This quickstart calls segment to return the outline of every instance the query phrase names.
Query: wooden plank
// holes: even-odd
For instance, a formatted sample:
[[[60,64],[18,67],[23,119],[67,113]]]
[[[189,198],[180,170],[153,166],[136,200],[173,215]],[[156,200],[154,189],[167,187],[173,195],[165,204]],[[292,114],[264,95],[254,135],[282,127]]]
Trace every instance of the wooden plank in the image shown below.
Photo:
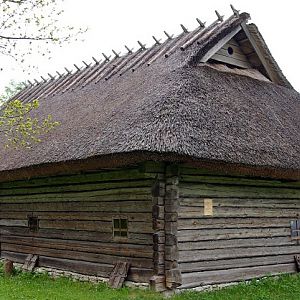
[[[120,242],[116,243],[110,243],[86,241],[68,240],[57,239],[41,238],[34,237],[12,236],[1,236],[1,243],[7,243],[21,245],[34,246],[44,248],[51,248],[61,250],[67,250],[96,253],[117,255],[119,256],[152,258],[153,251],[151,246],[125,243]]]
[[[251,68],[251,66],[249,62],[247,61],[240,60],[233,57],[232,57],[225,55],[217,53],[210,58],[213,60],[219,61],[224,63],[239,67],[247,69],[247,68]]]
[[[38,264],[41,267],[47,267],[51,268],[76,272],[83,274],[104,277],[108,278],[113,266],[112,264],[100,263],[94,263],[83,261],[68,259],[64,259],[44,256],[40,256]],[[128,280],[135,282],[140,282],[145,283],[149,282],[150,277],[153,275],[153,271],[151,269],[143,268],[139,268],[131,267],[128,276]],[[2,251],[1,256],[3,258],[9,258],[14,261],[19,263],[23,263],[25,259],[26,255],[22,253]]]
[[[219,49],[236,35],[241,29],[241,27],[239,26],[234,29],[228,34],[217,42],[214,46],[210,48],[210,50],[206,52],[200,60],[200,62],[207,62]]]
[[[0,231],[1,237],[8,236],[6,235],[17,236],[34,237],[62,239],[69,240],[90,241],[94,241],[109,242],[116,243],[113,239],[112,233],[105,233],[98,231],[88,231],[74,230],[52,229],[40,229],[36,232],[33,233],[26,228],[18,227],[0,227]],[[130,243],[140,244],[145,245],[152,245],[153,241],[153,235],[149,233],[145,234],[139,233],[129,233],[128,239],[121,240],[123,244]]]
[[[264,54],[259,47],[252,36],[248,29],[246,24],[241,24],[242,28],[245,33],[246,36],[254,49],[260,60],[268,75],[273,82],[278,83],[277,78],[273,71],[270,67],[268,62],[265,57]]]
[[[213,284],[219,284],[229,282],[248,280],[253,278],[257,278],[268,275],[277,275],[281,273],[295,273],[295,264],[277,264],[275,265],[261,266],[257,267],[247,268],[239,268],[235,269],[223,270],[204,272],[190,273],[182,274],[183,285],[179,288],[190,288],[199,286],[203,286]]]
[[[116,201],[111,204],[103,202],[93,201],[94,202],[88,201],[90,202],[61,202],[53,203],[49,202],[39,203],[41,202],[33,203],[8,203],[1,203],[1,211],[26,211],[35,212],[42,211],[46,212],[59,211],[66,211],[64,212],[77,211],[108,212],[121,213],[134,212],[147,213],[152,210],[152,203],[149,201]]]
[[[102,194],[110,194],[119,193],[119,194],[137,191],[139,191],[139,187],[149,187],[153,181],[153,179],[146,180],[138,181],[140,180],[128,181],[115,182],[95,183],[90,183],[66,185],[39,187],[22,188],[4,189],[1,190],[1,196],[10,195],[27,195],[32,194],[55,193],[73,192],[92,191],[102,191]]]
[[[209,183],[214,184],[231,185],[235,185],[242,186],[240,185],[258,186],[275,187],[284,188],[282,187],[289,188],[300,188],[300,181],[286,181],[274,180],[260,179],[246,178],[227,176],[215,176],[211,175],[191,174],[185,174],[181,170],[180,183]],[[187,173],[191,173],[188,170]]]
[[[1,203],[9,203],[38,202],[68,202],[68,201],[72,202],[79,201],[77,202],[85,201],[83,202],[93,201],[108,202],[121,201],[125,200],[126,201],[139,200],[137,201],[151,200],[150,192],[149,188],[140,188],[139,191],[135,190],[135,193],[131,193],[130,190],[122,194],[115,192],[110,195],[106,193],[104,195],[102,191],[79,192],[75,193],[62,193],[40,194],[28,195],[6,196],[2,196],[0,200]]]
[[[120,181],[144,179],[150,179],[155,177],[155,175],[148,173],[142,173],[139,168],[129,169],[123,169],[113,170],[98,171],[93,173],[79,174],[70,175],[62,176],[49,177],[37,178],[33,178],[28,180],[9,182],[0,182],[0,189],[17,188],[22,188],[26,187],[31,188],[63,184],[96,183],[94,182]]]
[[[289,198],[300,199],[300,189],[275,188],[256,187],[244,186],[229,186],[209,184],[186,184],[182,183],[180,186],[180,196],[185,197],[193,197],[198,196],[207,197],[205,196],[214,197],[228,197],[253,198],[280,198],[284,199]]]
[[[127,276],[129,270],[130,264],[127,262],[120,262],[116,263],[110,275],[109,279],[109,283],[110,287],[115,288],[121,288]]]
[[[183,273],[188,273],[209,271],[222,270],[251,267],[258,267],[267,265],[284,264],[290,264],[294,262],[293,254],[286,254],[284,255],[277,255],[257,257],[252,257],[250,260],[248,257],[244,258],[236,258],[220,260],[216,260],[188,262],[180,262],[180,268]]]
[[[291,246],[287,246],[267,247],[254,247],[222,249],[197,250],[187,251],[179,251],[179,262],[207,261],[210,260],[231,259],[234,258],[243,258],[247,257],[250,258],[258,256],[278,255],[287,254],[297,254],[300,250],[300,246],[296,245]]]
[[[300,208],[300,199],[271,199],[273,198],[265,199],[256,199],[234,198],[213,198],[213,207],[226,207],[253,208],[251,207],[265,209],[263,208],[284,209],[289,209],[296,208],[294,209]],[[193,198],[181,198],[180,203],[182,207],[203,207],[207,198],[197,197]]]
[[[300,213],[300,209],[296,208],[285,209],[279,208],[269,208],[247,207],[243,207],[242,209],[237,207],[214,207],[214,217],[248,217],[246,218],[253,217],[274,217],[278,216],[283,217],[289,217],[292,219],[296,218]],[[204,214],[203,207],[180,207],[178,214],[179,218],[194,218],[203,217]]]
[[[296,245],[296,242],[292,240],[288,235],[284,237],[257,238],[236,239],[234,240],[230,239],[226,240],[217,240],[190,242],[180,242],[178,245],[179,251],[183,251],[187,250],[191,251],[198,250],[221,249],[229,248],[262,247],[283,246],[287,246]]]
[[[279,228],[261,228],[249,229],[245,228],[227,229],[220,230],[216,229],[206,230],[208,229],[198,230],[183,230],[179,231],[178,236],[178,242],[197,241],[220,240],[232,239],[251,238],[257,238],[282,237],[290,236],[290,227],[283,228]]]
[[[153,264],[152,259],[144,258],[140,258],[120,256],[116,255],[95,253],[87,252],[75,251],[55,249],[49,248],[45,248],[23,245],[12,244],[6,243],[1,243],[1,251],[17,252],[31,254],[35,254],[41,256],[47,256],[57,258],[72,259],[85,261],[99,263],[103,263],[114,264],[119,261],[123,261],[130,262],[133,267],[142,268],[153,268]]]
[[[26,258],[24,264],[23,263],[22,270],[25,271],[32,272],[33,270],[36,266],[38,262],[38,255],[29,254]]]
[[[79,212],[81,211],[74,212],[70,211],[70,212],[55,212],[39,211],[38,214],[39,220],[78,220],[85,221],[83,220],[96,221],[110,221],[111,223],[113,217],[117,214],[113,212]],[[27,218],[28,212],[22,211],[4,212],[0,211],[0,226],[23,226],[27,225]],[[137,222],[151,222],[152,218],[151,213],[128,212],[125,214],[119,216],[127,217],[128,221]]]
[[[286,228],[290,226],[290,217],[279,217],[267,218],[258,216],[253,218],[237,218],[233,217],[215,218],[193,218],[179,219],[178,224],[178,230],[190,230],[214,229],[239,228],[271,228],[284,227]]]

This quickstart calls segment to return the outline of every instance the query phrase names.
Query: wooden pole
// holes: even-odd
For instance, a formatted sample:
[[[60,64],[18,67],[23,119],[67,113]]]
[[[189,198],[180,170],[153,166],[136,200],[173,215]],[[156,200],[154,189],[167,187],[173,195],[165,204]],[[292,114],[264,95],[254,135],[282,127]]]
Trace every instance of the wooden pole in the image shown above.
[[[7,276],[11,276],[13,272],[13,262],[10,260],[6,259],[4,262],[4,275]]]

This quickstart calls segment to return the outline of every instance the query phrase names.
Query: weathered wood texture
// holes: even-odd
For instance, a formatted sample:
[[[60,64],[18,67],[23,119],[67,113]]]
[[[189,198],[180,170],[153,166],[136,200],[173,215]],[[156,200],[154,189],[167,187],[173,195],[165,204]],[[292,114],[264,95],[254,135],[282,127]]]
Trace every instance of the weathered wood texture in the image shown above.
[[[0,184],[0,205],[1,257],[23,263],[28,254],[39,255],[38,265],[43,266],[69,270],[87,274],[109,277],[114,265],[118,262],[129,262],[131,267],[129,272],[128,279],[138,282],[148,282],[153,273],[153,239],[152,216],[152,202],[151,187],[155,179],[155,173],[146,174],[136,166],[128,169],[120,169],[98,171],[93,173],[32,179],[25,181],[19,181]],[[128,219],[128,238],[119,237],[114,239],[112,235],[112,217],[123,217]],[[29,230],[27,221],[28,215],[37,216],[39,229],[35,232]]]
[[[155,169],[155,165],[147,163],[149,173],[150,171],[148,167],[152,165],[152,172],[156,172],[156,180],[152,188],[153,214],[153,228],[154,232],[153,239],[153,258],[155,275],[150,279],[151,287],[158,291],[164,291],[168,289],[173,290],[181,284],[181,274],[177,262],[178,258],[177,233],[177,212],[179,204],[178,177],[178,168],[175,166],[167,164],[157,164]]]
[[[182,275],[182,288],[244,280],[271,274],[296,272],[294,256],[300,253],[300,246],[297,241],[291,239],[290,221],[299,218],[300,210],[300,182],[282,182],[273,180],[218,176],[212,174],[208,175],[204,171],[189,167],[181,166],[180,171],[179,189],[180,193],[180,206],[178,210],[178,228],[179,265]],[[205,199],[212,199],[213,206],[212,211],[212,216],[204,216]]]

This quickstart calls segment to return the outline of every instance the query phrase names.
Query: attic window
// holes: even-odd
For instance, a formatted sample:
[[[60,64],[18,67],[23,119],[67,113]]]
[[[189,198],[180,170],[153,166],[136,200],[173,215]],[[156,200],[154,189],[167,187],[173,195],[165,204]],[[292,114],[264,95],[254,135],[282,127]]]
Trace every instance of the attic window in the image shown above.
[[[113,237],[115,238],[120,237],[127,238],[128,236],[128,220],[124,218],[113,218]]]
[[[39,222],[38,217],[34,216],[30,216],[32,215],[28,216],[28,227],[30,231],[34,232],[38,231],[39,226]]]

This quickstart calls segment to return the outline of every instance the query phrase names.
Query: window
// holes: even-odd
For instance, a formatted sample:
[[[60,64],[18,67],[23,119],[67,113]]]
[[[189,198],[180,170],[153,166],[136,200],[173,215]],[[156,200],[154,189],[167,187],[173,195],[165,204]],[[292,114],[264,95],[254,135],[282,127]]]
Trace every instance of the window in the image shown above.
[[[39,222],[38,217],[34,216],[28,216],[28,226],[29,230],[34,232],[38,230],[39,224]]]
[[[124,218],[113,218],[113,237],[124,237],[124,238],[128,237],[128,220]]]
[[[300,240],[300,219],[296,219],[298,220],[292,220],[291,223],[291,238],[294,240]]]

